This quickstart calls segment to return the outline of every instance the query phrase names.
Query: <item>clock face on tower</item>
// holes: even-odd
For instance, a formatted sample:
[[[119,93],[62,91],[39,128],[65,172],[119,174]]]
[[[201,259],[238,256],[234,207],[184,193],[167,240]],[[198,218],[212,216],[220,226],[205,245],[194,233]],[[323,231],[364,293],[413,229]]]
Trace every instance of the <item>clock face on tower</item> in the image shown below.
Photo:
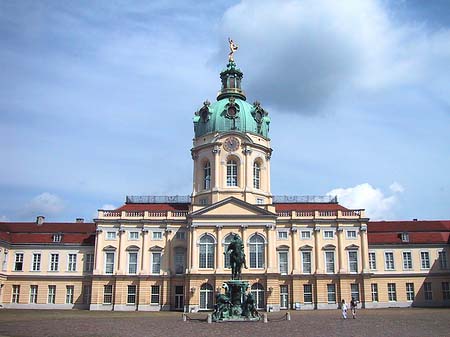
[[[237,150],[239,147],[239,140],[235,137],[229,137],[224,141],[223,145],[224,149],[229,152],[233,152]]]

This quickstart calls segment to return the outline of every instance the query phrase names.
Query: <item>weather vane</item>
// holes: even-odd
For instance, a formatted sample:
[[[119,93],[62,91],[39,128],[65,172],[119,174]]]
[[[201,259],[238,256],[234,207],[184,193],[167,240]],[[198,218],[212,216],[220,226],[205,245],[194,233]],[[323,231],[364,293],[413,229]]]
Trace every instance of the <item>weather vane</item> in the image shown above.
[[[238,49],[238,45],[234,43],[234,41],[230,38],[228,38],[229,45],[230,51],[228,58],[229,56],[229,62],[234,62],[234,55],[233,57],[234,52]]]

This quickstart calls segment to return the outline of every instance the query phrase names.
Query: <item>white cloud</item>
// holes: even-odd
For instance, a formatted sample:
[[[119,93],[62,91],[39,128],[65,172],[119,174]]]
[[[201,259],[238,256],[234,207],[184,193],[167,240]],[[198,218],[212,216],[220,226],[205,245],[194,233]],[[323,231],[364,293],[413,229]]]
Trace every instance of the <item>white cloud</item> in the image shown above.
[[[99,209],[106,210],[115,210],[117,207],[111,204],[105,204]]]
[[[33,198],[24,208],[22,212],[24,217],[25,215],[26,217],[39,215],[50,216],[55,216],[61,214],[65,207],[63,200],[58,196],[49,192],[45,192]]]
[[[7,216],[3,215],[1,215],[0,218],[0,222],[8,222],[9,220]]]
[[[351,209],[366,209],[366,215],[373,220],[384,220],[392,218],[394,211],[394,209],[398,202],[397,194],[403,192],[403,188],[399,183],[395,182],[389,187],[394,194],[388,196],[383,194],[383,193],[380,189],[373,187],[369,184],[365,183],[349,188],[337,188],[328,192],[327,195],[337,196],[340,204]]]

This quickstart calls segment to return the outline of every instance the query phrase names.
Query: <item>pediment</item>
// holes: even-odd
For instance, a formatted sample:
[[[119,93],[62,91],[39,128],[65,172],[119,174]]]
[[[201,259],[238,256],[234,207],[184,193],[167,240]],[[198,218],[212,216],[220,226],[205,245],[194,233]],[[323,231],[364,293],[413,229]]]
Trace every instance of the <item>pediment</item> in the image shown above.
[[[194,212],[189,215],[193,218],[206,217],[220,218],[223,217],[265,217],[276,218],[275,214],[264,209],[241,200],[234,197],[230,197]]]

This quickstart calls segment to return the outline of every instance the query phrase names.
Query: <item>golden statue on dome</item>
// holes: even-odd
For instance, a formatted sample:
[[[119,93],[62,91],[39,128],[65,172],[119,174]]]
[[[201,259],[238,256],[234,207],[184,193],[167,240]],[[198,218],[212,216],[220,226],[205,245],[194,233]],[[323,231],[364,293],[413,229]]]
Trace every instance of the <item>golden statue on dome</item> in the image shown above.
[[[234,58],[233,56],[234,52],[238,49],[238,45],[234,43],[234,41],[230,38],[228,38],[229,45],[230,51],[228,58],[229,56],[229,61],[230,63],[234,63]]]

